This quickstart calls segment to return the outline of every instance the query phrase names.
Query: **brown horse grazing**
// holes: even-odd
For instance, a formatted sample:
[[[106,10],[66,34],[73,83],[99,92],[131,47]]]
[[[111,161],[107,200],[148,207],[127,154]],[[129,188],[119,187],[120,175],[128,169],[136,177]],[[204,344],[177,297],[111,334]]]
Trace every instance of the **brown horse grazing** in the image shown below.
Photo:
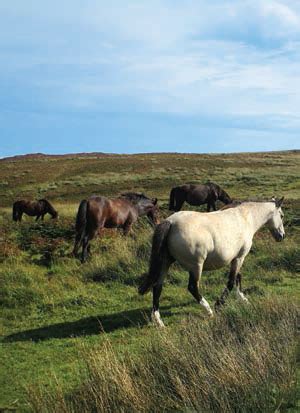
[[[126,199],[132,203],[132,204],[136,205],[139,210],[139,216],[141,216],[146,215],[148,218],[150,223],[154,226],[160,223],[159,216],[159,209],[157,203],[158,199],[156,198],[149,198],[142,193],[130,192],[126,192],[128,193],[121,193],[120,198]],[[147,205],[147,208],[145,208],[145,205]]]
[[[30,216],[36,216],[36,221],[41,217],[42,221],[44,219],[44,215],[48,213],[54,218],[58,218],[58,213],[50,203],[50,202],[45,199],[41,199],[37,201],[33,201],[21,200],[14,202],[13,207],[13,220],[21,222],[23,213],[24,213]]]
[[[118,198],[114,199],[110,199],[103,197],[93,196],[87,200],[81,201],[76,218],[76,234],[73,252],[74,256],[78,256],[78,250],[82,245],[81,263],[86,260],[89,249],[89,243],[102,228],[122,228],[125,236],[129,233],[134,222],[135,223],[139,216],[147,215],[150,220],[155,224],[159,223],[158,212],[157,199],[153,200],[142,194],[130,194],[124,194]],[[129,199],[133,199],[132,203]]]
[[[203,204],[207,204],[207,213],[212,208],[215,212],[216,208],[215,201],[220,200],[226,204],[232,203],[232,200],[228,194],[218,185],[214,183],[206,183],[208,184],[198,185],[187,184],[173,188],[170,193],[169,210],[179,212],[182,206],[185,201],[189,204],[193,206],[198,206]]]

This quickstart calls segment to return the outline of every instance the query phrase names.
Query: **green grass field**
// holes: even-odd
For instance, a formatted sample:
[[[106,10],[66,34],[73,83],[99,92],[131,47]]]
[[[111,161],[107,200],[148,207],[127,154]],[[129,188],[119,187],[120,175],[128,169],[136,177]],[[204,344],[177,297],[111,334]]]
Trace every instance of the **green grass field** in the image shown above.
[[[295,364],[295,319],[299,306],[300,151],[266,153],[205,155],[171,154],[52,156],[20,157],[0,160],[0,274],[1,338],[0,411],[116,411],[116,405],[122,411],[235,411],[285,411],[294,412],[298,411]],[[74,233],[74,220],[80,200],[93,194],[113,197],[124,191],[142,191],[152,197],[158,197],[162,216],[168,216],[167,204],[171,187],[185,182],[202,183],[208,180],[218,183],[235,199],[267,199],[273,196],[286,196],[284,204],[286,239],[283,243],[275,243],[266,228],[256,235],[253,247],[243,266],[244,283],[251,305],[246,308],[232,296],[223,312],[212,321],[208,320],[187,291],[188,275],[177,265],[172,266],[161,297],[161,314],[167,326],[163,334],[149,323],[151,295],[141,297],[136,293],[141,274],[147,270],[153,230],[144,218],[134,226],[132,234],[126,238],[112,229],[92,243],[92,257],[84,266],[71,256]],[[241,404],[237,390],[240,377],[234,375],[249,358],[241,358],[236,371],[229,375],[222,370],[218,376],[210,377],[214,394],[225,394],[224,398],[208,397],[204,386],[195,392],[196,380],[187,361],[179,371],[188,371],[183,379],[174,367],[176,363],[163,349],[168,348],[180,357],[179,350],[194,357],[196,365],[204,368],[205,350],[194,353],[187,342],[183,347],[177,343],[181,336],[187,335],[197,348],[196,336],[202,344],[212,348],[214,339],[219,352],[211,355],[212,366],[224,350],[224,344],[241,346],[241,354],[251,354],[252,365],[247,365],[247,389],[238,390],[250,403]],[[59,212],[59,220],[53,221],[46,217],[44,224],[26,216],[20,225],[11,220],[11,204],[21,198],[48,198]],[[226,283],[226,269],[203,274],[201,286],[204,296],[213,304]],[[262,370],[261,377],[256,376],[262,361],[255,364],[260,350],[255,348],[255,342],[262,343],[263,331],[270,340],[265,345],[265,359],[270,361]],[[152,371],[142,368],[163,359],[159,367],[163,375],[160,382]],[[154,394],[145,390],[147,378],[158,391]],[[92,397],[104,388],[101,402]],[[223,377],[219,387],[215,385],[216,377]],[[177,386],[171,385],[172,377],[178,377]],[[206,342],[200,340],[201,331],[205,331]],[[152,349],[156,342],[160,348],[156,352]],[[249,393],[260,395],[253,401]],[[129,386],[124,394],[122,382]],[[168,384],[167,390],[161,383],[165,379]],[[252,343],[254,328],[256,341]],[[135,373],[140,380],[132,380]],[[155,354],[147,359],[147,353]],[[273,341],[279,345],[272,348]]]

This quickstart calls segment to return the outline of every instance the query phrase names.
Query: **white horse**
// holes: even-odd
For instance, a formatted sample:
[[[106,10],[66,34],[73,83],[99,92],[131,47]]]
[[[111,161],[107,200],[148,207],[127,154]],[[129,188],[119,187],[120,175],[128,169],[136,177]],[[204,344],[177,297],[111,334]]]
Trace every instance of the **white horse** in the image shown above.
[[[189,280],[188,289],[200,305],[204,307],[211,317],[213,312],[208,302],[199,294],[199,282],[203,270],[209,271],[217,269],[230,264],[229,278],[226,287],[221,296],[216,302],[216,306],[224,303],[226,298],[236,284],[237,294],[240,299],[247,301],[247,299],[241,290],[241,277],[240,270],[244,260],[251,248],[254,234],[264,225],[268,227],[276,241],[280,241],[284,239],[285,234],[282,220],[283,214],[281,207],[283,198],[279,200],[273,199],[269,202],[245,202],[235,207],[210,213],[204,213],[189,211],[177,212],[170,216],[162,223],[156,227],[153,238],[149,272],[145,280],[139,288],[139,293],[144,294],[153,288],[153,301],[152,318],[154,322],[160,326],[164,326],[159,313],[159,298],[162,290],[163,278],[171,264],[176,261],[189,272]]]

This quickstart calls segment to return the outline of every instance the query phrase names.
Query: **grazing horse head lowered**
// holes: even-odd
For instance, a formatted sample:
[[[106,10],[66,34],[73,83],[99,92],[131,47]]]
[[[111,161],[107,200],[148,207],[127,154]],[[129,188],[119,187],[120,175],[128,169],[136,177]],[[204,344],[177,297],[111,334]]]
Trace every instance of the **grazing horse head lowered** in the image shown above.
[[[242,300],[248,301],[241,289],[241,275],[240,271],[244,261],[251,248],[254,235],[264,224],[268,227],[276,241],[283,241],[285,234],[282,218],[284,214],[281,209],[283,198],[279,200],[274,200],[267,202],[243,202],[239,204],[234,204],[229,208],[210,213],[201,213],[193,211],[182,211],[173,214],[156,227],[153,238],[151,255],[148,274],[139,288],[139,293],[144,294],[153,288],[153,297],[152,318],[158,325],[163,326],[159,311],[159,299],[162,289],[163,279],[171,264],[176,261],[189,272],[189,278],[188,289],[198,303],[206,309],[209,315],[213,315],[213,311],[208,303],[200,293],[199,286],[202,271],[212,271],[228,265],[230,269],[227,285],[216,303],[216,309],[224,303],[231,290],[236,287],[237,296]]]
[[[170,195],[169,206],[169,210],[176,212],[180,210],[184,202],[186,202],[193,206],[199,206],[203,204],[207,204],[207,211],[208,213],[211,209],[216,210],[215,201],[220,200],[226,204],[232,203],[231,197],[218,185],[214,183],[210,182],[202,185],[197,185],[187,184],[180,186],[172,188]]]
[[[58,218],[58,213],[50,203],[48,200],[45,199],[41,199],[38,201],[45,212],[46,213],[50,214],[52,219],[54,219]],[[43,220],[43,217],[42,218]]]
[[[13,221],[21,221],[23,213],[24,213],[30,216],[36,216],[36,221],[41,217],[42,221],[44,219],[44,215],[50,214],[53,219],[58,218],[58,213],[50,203],[47,199],[41,199],[37,201],[20,200],[13,203]]]
[[[120,198],[124,198],[131,202],[137,208],[139,216],[147,216],[151,224],[155,226],[160,223],[158,202],[158,198],[150,198],[142,193],[130,192],[120,194]]]
[[[228,194],[225,190],[224,190],[218,185],[214,183],[209,183],[206,185],[210,186],[211,190],[216,192],[216,200],[218,200],[222,201],[226,205],[231,203],[232,201],[231,197]]]

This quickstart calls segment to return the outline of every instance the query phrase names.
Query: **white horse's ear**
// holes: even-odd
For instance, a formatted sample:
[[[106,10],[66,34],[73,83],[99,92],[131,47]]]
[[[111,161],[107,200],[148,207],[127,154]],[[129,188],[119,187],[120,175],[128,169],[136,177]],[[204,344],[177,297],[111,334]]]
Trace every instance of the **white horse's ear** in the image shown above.
[[[277,208],[281,207],[282,204],[284,199],[284,195],[281,199],[275,201],[275,202]]]
[[[276,197],[274,195],[271,199],[271,201],[275,202],[276,204]]]

